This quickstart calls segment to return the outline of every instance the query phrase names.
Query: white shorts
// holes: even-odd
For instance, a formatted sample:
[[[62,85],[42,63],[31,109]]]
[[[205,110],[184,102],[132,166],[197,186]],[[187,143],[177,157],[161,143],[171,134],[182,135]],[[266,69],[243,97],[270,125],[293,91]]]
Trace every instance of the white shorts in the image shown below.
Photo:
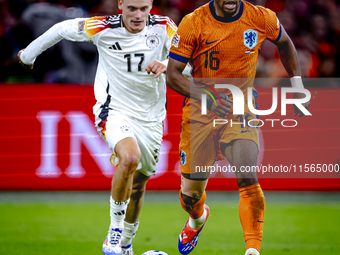
[[[163,123],[158,123],[154,125],[133,119],[127,117],[119,113],[110,110],[107,117],[104,120],[101,115],[95,113],[95,122],[97,130],[100,135],[108,145],[111,151],[115,153],[114,149],[117,143],[123,139],[128,137],[132,137],[136,140],[141,152],[141,157],[140,162],[137,168],[142,173],[147,176],[156,175],[156,168],[159,156],[163,133]]]

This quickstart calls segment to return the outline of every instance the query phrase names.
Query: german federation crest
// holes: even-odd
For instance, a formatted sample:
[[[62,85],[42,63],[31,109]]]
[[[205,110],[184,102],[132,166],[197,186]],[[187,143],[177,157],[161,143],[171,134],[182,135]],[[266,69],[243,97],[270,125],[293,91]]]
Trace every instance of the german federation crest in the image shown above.
[[[244,45],[250,49],[254,48],[257,45],[258,41],[258,35],[257,31],[253,30],[254,29],[249,29],[243,33],[244,41]]]
[[[155,35],[149,35],[146,40],[146,45],[150,48],[152,49],[157,47],[159,44],[159,38]]]

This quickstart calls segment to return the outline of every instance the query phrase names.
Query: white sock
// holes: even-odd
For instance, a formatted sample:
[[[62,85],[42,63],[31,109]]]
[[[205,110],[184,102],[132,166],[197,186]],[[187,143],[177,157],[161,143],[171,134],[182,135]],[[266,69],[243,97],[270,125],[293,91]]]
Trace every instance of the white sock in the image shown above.
[[[121,245],[123,247],[125,247],[131,244],[132,240],[135,236],[138,229],[139,224],[138,220],[136,223],[128,223],[124,221],[124,229],[122,234]]]
[[[190,217],[189,218],[189,226],[194,229],[198,229],[204,224],[206,217],[206,215],[207,213],[205,209],[204,212],[202,216],[196,219],[194,219]]]
[[[124,227],[124,221],[126,214],[126,210],[130,199],[126,200],[128,201],[121,202],[117,202],[112,199],[112,196],[110,196],[110,213],[111,221],[110,228],[118,228],[123,229]]]

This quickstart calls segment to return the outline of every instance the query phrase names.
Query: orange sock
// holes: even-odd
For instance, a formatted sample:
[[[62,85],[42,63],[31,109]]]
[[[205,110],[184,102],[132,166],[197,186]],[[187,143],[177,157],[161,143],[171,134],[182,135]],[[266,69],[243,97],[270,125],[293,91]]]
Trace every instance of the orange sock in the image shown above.
[[[201,199],[192,205],[187,205],[183,200],[181,195],[182,193],[180,190],[179,197],[182,208],[187,212],[188,212],[190,217],[194,219],[196,219],[202,216],[204,212],[204,205],[206,198],[206,194],[205,190],[201,198]]]
[[[263,226],[265,207],[265,199],[261,188],[259,184],[255,184],[253,185],[247,186],[239,189],[240,191],[239,214],[241,223],[243,230],[244,237],[246,244],[246,249],[254,248],[260,252],[260,248],[263,234]]]

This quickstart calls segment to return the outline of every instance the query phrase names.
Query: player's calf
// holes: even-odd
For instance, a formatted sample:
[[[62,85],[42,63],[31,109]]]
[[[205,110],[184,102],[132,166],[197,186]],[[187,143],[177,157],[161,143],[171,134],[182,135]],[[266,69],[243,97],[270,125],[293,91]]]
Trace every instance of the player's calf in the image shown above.
[[[240,219],[243,230],[244,238],[246,243],[246,247],[247,251],[251,249],[255,250],[259,252],[262,240],[263,232],[263,226],[265,207],[265,199],[261,188],[259,184],[256,184],[240,188],[240,194],[239,211]],[[256,253],[245,253],[248,255],[259,255]]]

